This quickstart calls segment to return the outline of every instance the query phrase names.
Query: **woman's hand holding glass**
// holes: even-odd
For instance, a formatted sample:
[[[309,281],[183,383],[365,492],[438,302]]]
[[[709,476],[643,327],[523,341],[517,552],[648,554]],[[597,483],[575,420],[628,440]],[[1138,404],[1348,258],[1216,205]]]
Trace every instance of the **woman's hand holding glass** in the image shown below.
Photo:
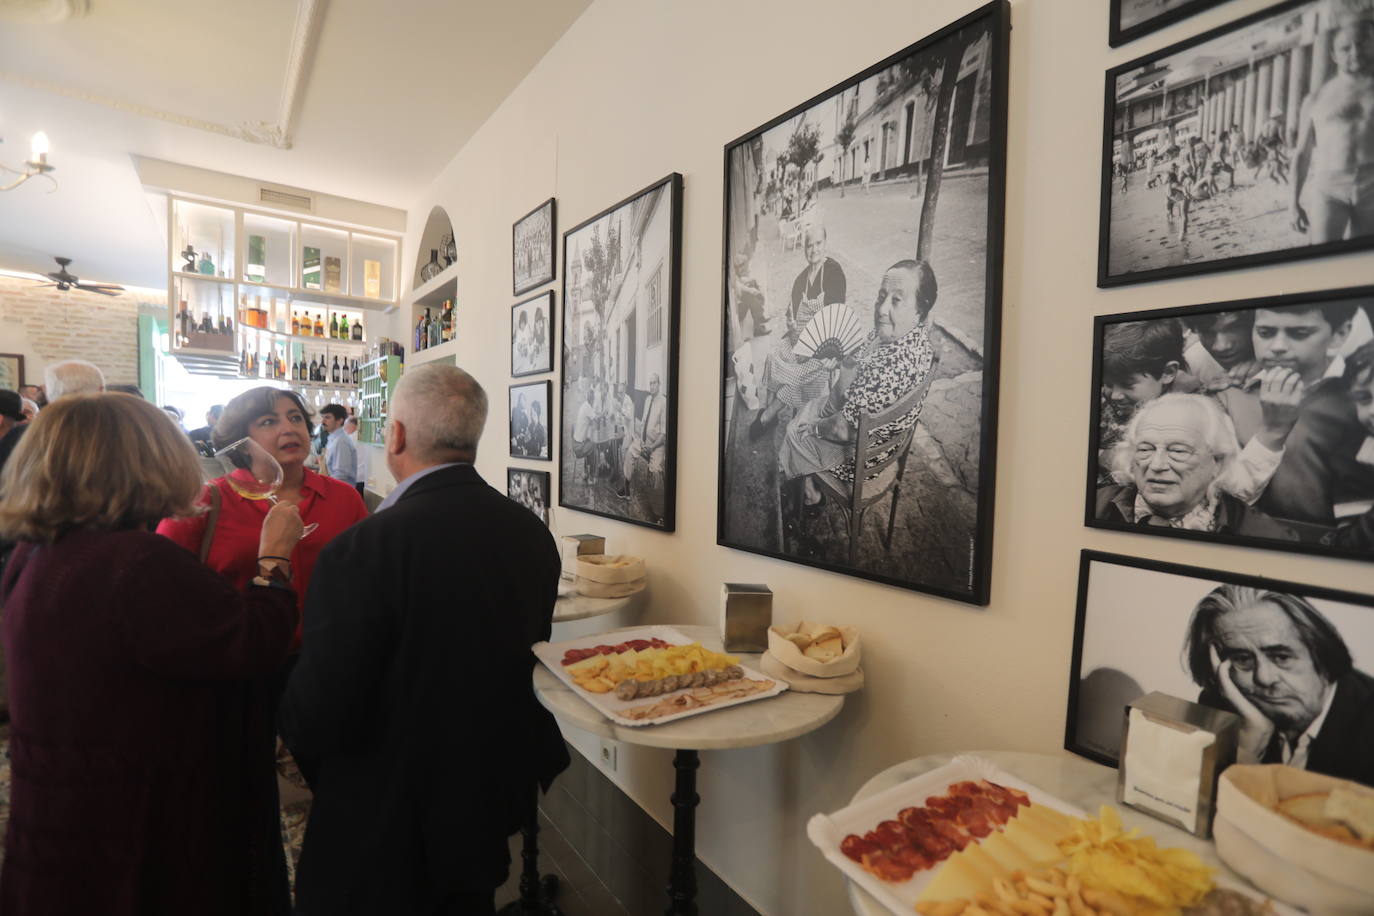
[[[294,549],[306,532],[297,506],[289,503],[276,503],[269,511],[264,519],[260,536],[258,557],[290,558]]]

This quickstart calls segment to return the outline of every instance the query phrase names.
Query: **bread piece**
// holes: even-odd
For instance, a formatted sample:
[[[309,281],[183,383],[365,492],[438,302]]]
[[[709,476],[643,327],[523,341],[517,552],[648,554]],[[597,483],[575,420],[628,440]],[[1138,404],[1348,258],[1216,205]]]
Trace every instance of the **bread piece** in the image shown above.
[[[1359,844],[1359,840],[1353,832],[1339,821],[1326,815],[1325,808],[1330,792],[1314,792],[1291,796],[1278,802],[1277,810],[1309,831],[1342,842]]]
[[[831,638],[838,638],[841,636],[840,632],[836,627],[827,625],[818,625],[812,629],[809,635],[812,642],[817,642]]]
[[[1339,822],[1348,827],[1367,845],[1374,845],[1374,794],[1360,792],[1345,786],[1339,786],[1332,790],[1324,805],[1323,812],[1325,816]]]
[[[840,657],[843,653],[843,646],[841,638],[837,635],[815,641],[802,653],[807,657],[824,663],[832,661]]]
[[[812,638],[808,635],[799,632],[797,633],[788,634],[785,638],[792,643],[797,646],[798,649],[803,651],[807,649],[813,642]]]

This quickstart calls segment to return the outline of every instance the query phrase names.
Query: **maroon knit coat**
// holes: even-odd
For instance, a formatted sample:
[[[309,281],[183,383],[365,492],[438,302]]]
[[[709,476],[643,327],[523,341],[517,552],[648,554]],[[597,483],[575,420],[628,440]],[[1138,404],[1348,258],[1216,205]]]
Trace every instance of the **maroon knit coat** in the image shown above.
[[[297,622],[296,596],[287,589],[251,586],[239,592],[177,544],[150,531],[73,531],[51,546],[19,545],[0,583],[11,717],[12,798],[0,892],[0,916],[137,916],[281,913],[288,904],[272,755],[272,720],[263,677],[282,665]]]

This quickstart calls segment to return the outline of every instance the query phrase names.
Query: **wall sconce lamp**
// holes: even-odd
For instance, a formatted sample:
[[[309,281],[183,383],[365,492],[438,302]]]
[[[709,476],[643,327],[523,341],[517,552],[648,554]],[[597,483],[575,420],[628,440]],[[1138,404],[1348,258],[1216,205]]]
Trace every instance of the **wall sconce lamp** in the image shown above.
[[[44,177],[52,183],[52,187],[47,193],[57,190],[57,183],[51,174],[55,167],[48,163],[49,141],[46,133],[39,131],[33,135],[31,142],[31,158],[25,162],[23,171],[0,164],[0,170],[20,176],[8,184],[0,185],[0,191],[10,191],[32,178],[38,176]]]

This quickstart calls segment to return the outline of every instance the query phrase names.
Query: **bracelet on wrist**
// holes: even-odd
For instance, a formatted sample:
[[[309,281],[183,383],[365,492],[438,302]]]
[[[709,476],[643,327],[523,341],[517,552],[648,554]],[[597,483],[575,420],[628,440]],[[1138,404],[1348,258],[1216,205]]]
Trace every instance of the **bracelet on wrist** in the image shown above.
[[[260,563],[263,560],[279,560],[288,563],[292,562],[290,557],[271,555],[262,555],[257,558]]]

